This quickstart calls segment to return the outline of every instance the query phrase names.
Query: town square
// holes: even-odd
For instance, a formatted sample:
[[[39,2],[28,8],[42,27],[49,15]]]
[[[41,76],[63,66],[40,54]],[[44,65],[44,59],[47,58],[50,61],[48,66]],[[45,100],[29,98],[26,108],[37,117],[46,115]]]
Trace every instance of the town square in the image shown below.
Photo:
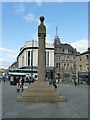
[[[0,62],[1,60],[0,67],[0,85],[1,99],[0,103],[1,109],[0,118],[2,119],[33,118],[80,118],[89,119],[89,100],[90,78],[89,80],[90,72],[89,64],[90,54],[90,48],[88,40],[88,25],[87,21],[88,19],[89,3],[85,2],[74,2],[76,3],[71,2],[65,3],[67,2],[3,2],[0,4],[2,7],[2,39],[3,37],[0,57],[1,55]]]

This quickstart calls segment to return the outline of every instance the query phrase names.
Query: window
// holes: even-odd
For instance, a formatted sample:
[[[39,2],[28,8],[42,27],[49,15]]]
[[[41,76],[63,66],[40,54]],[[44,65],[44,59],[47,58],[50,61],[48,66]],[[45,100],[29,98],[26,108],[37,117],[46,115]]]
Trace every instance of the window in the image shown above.
[[[64,48],[63,51],[64,53]]]
[[[66,64],[64,64],[64,68],[66,68]]]
[[[33,68],[33,50],[29,53],[31,53],[31,65]]]
[[[64,56],[61,56],[61,60],[64,60]]]
[[[26,66],[28,66],[28,51],[26,51]]]
[[[67,69],[69,69],[69,64],[67,64]]]
[[[68,60],[68,56],[64,56],[64,60]]]
[[[88,60],[88,55],[86,55],[86,59]]]
[[[58,60],[58,56],[56,56],[57,61]]]
[[[49,51],[47,54],[47,66],[49,66]]]
[[[59,62],[58,66],[59,70],[61,68],[60,64]]]
[[[81,57],[79,57],[79,58],[81,62]]]
[[[61,58],[61,56],[56,56],[56,60],[60,60]]]
[[[68,49],[65,49],[65,53],[68,53]]]
[[[64,58],[65,61],[67,59],[65,55]]]
[[[69,56],[67,56],[67,60],[69,60]]]
[[[79,65],[79,71],[82,71],[82,67],[83,66]]]
[[[22,68],[24,65],[24,56],[22,56]]]
[[[30,51],[28,51],[28,66],[30,66]]]
[[[56,68],[58,68],[58,63],[56,63]]]
[[[61,57],[59,55],[59,60],[61,60]]]
[[[46,54],[46,66],[49,66],[49,51],[47,51]]]
[[[56,68],[60,68],[59,69],[61,68],[60,64],[61,65],[60,63],[56,63]]]

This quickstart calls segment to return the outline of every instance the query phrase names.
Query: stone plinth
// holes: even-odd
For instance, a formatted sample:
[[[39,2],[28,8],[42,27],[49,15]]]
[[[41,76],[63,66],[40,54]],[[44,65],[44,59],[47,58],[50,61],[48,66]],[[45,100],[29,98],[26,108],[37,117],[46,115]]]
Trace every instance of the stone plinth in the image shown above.
[[[62,102],[66,101],[66,98],[64,96],[60,96],[60,94],[58,92],[54,90],[53,86],[49,85],[45,82],[37,82],[33,83],[33,84],[29,86],[29,88],[19,95],[16,99],[16,101],[21,102]]]

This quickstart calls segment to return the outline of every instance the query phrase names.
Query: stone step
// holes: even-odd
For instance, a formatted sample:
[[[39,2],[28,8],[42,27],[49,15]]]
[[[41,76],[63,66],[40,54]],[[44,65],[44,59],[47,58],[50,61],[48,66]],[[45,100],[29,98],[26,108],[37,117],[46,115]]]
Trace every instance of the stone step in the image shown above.
[[[16,99],[16,101],[21,102],[62,102],[66,101],[66,98],[64,96],[60,96],[60,93],[56,92],[58,91],[55,91],[53,87],[49,85],[45,82],[37,82],[28,87],[28,89],[21,93]]]
[[[31,90],[33,91],[29,91],[23,92],[25,93],[21,95],[24,96],[60,96],[61,94],[55,91],[42,91],[38,90],[40,91],[37,91],[33,90],[35,91]]]
[[[17,98],[17,102],[64,102],[68,100],[63,96],[55,97],[51,96],[45,97],[47,96],[41,97],[36,97],[30,96],[32,97],[21,97],[23,98],[19,97]]]

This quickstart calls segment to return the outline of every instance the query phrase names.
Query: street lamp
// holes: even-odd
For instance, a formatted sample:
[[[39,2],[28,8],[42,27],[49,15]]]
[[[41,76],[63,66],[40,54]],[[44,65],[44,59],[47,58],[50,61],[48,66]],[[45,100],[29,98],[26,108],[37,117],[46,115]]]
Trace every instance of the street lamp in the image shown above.
[[[70,69],[70,80],[72,80],[72,66]]]
[[[61,78],[63,82],[64,79],[64,68],[62,66],[61,71]]]
[[[33,82],[33,50],[34,44],[34,40],[32,40],[32,45],[31,58],[31,78]]]

